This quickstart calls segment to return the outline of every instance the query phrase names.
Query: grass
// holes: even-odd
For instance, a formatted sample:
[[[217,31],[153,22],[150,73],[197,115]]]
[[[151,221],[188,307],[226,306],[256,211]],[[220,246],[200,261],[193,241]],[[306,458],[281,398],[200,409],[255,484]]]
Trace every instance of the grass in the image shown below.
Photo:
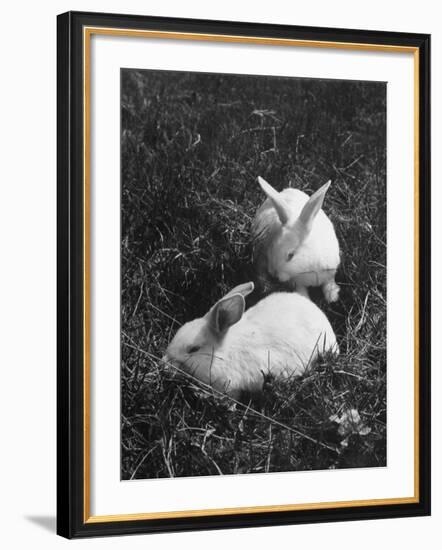
[[[379,466],[386,465],[386,158],[385,84],[373,83],[122,70],[122,205],[121,478],[128,479]],[[340,357],[322,357],[301,379],[285,381],[267,379],[261,399],[244,405],[215,393],[176,372],[165,369],[158,362],[179,325],[202,315],[231,287],[255,278],[251,265],[250,222],[264,197],[255,180],[259,174],[279,189],[291,185],[310,193],[332,178],[324,208],[335,225],[343,258],[336,280],[342,289],[339,302],[327,305],[318,291],[311,297],[326,312],[337,335],[341,352]],[[359,412],[361,424],[346,432],[339,420],[353,409]],[[254,293],[248,305],[261,298]]]

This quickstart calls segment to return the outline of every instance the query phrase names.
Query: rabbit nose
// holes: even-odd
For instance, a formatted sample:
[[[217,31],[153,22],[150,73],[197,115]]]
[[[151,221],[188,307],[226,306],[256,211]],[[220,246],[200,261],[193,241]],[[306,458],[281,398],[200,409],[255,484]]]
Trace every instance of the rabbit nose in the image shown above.
[[[168,372],[172,373],[176,372],[178,365],[176,361],[166,353],[162,358],[161,361],[161,365],[164,371],[164,372]]]
[[[161,360],[162,365],[167,369],[167,368],[176,367],[177,365],[177,361],[172,358],[174,357],[172,357],[166,353],[167,354],[164,354]]]
[[[161,366],[164,370],[164,372],[169,372],[169,370],[172,370],[172,366],[173,366],[171,359],[166,352],[161,359]]]

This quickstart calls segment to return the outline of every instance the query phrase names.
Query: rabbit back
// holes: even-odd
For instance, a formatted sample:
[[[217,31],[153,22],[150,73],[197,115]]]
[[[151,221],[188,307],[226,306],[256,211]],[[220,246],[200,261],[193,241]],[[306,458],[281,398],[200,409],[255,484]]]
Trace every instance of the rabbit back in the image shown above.
[[[284,378],[301,375],[313,360],[321,353],[328,351],[338,352],[335,334],[325,314],[310,300],[296,293],[273,293],[248,310],[241,321],[229,333],[224,344],[224,374],[231,380],[232,387],[251,390],[262,387],[263,375],[267,374]]]

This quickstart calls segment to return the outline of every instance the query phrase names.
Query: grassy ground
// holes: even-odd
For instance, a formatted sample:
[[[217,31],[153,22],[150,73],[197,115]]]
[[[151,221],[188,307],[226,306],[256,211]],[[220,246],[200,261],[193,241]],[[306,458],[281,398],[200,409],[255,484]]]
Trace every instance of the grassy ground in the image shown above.
[[[386,465],[386,259],[385,86],[380,83],[367,83],[247,77],[123,70],[122,75],[122,350],[121,381],[122,410],[121,479],[377,466]],[[337,277],[342,296],[337,304],[327,305],[318,292],[312,296],[330,319],[340,342],[341,356],[323,358],[300,380],[289,382],[267,380],[261,400],[244,407],[196,386],[176,373],[165,371],[158,361],[179,325],[203,314],[232,286],[255,278],[250,265],[249,223],[264,198],[255,180],[259,174],[280,190],[290,184],[310,193],[332,178],[324,209],[335,224],[342,251],[342,264]]]

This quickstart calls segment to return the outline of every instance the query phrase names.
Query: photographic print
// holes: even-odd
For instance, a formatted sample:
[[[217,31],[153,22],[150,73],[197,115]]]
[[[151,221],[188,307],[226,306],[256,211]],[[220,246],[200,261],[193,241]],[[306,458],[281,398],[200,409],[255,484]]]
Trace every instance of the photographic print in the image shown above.
[[[430,226],[430,35],[424,34],[74,12],[59,15],[57,25],[57,533],[68,538],[419,516],[430,515]]]
[[[386,335],[386,83],[380,82],[128,69],[121,69],[121,480],[377,467],[387,466]]]

